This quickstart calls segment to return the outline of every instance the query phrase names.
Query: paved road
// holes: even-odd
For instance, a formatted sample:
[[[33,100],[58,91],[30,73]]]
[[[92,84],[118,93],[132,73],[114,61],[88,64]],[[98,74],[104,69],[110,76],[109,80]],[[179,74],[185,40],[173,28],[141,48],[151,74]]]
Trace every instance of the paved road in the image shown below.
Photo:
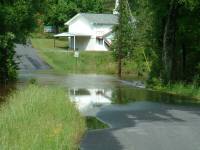
[[[46,63],[41,60],[36,51],[36,50],[29,45],[26,45],[16,44],[16,48],[15,48],[17,56],[17,61],[19,64],[20,71],[32,71],[36,70],[49,69],[49,67]]]
[[[98,113],[94,115],[111,126],[110,129],[103,130],[89,131],[86,135],[81,144],[82,150],[200,150],[200,107],[193,107],[177,106],[161,104],[149,102],[137,102],[131,104],[122,106],[118,105],[114,105],[108,106],[103,109]]]

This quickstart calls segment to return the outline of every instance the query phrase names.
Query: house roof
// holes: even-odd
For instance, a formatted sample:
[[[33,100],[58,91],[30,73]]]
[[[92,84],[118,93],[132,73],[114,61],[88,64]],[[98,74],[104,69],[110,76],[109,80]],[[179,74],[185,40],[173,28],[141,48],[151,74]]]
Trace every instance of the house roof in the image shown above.
[[[65,24],[65,25],[69,25],[72,21],[78,17],[83,17],[90,22],[96,24],[109,24],[113,25],[118,23],[118,16],[113,14],[102,14],[86,13],[80,13],[78,14],[71,19],[66,23]]]
[[[64,32],[62,33],[60,33],[53,36],[56,37],[68,37],[81,36],[89,37],[92,35],[86,34],[76,33]]]

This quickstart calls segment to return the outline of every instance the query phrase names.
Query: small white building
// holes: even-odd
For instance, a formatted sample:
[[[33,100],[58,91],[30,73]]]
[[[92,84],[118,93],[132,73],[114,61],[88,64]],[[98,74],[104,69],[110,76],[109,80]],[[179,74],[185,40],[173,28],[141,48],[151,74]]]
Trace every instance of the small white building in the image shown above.
[[[113,38],[113,34],[112,32],[113,26],[117,24],[118,22],[118,15],[110,14],[103,14],[83,13],[79,13],[67,22],[65,23],[66,27],[67,25],[69,30],[68,32],[55,35],[56,36],[54,37],[65,36],[69,37],[69,48],[72,49],[76,50],[95,51],[108,51],[111,44]]]

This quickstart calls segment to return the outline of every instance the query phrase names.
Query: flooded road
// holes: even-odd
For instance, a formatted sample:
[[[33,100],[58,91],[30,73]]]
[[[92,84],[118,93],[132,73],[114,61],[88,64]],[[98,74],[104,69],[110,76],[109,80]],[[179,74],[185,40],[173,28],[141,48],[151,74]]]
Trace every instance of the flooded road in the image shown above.
[[[144,87],[141,82],[127,81],[119,80],[117,77],[104,75],[62,75],[43,73],[35,73],[27,72],[20,75],[16,88],[27,85],[30,79],[35,79],[40,85],[64,87],[71,100],[76,103],[77,107],[83,115],[96,117],[110,126],[110,128],[101,130],[88,131],[81,144],[81,149],[86,150],[156,150],[200,150],[200,132],[199,128],[200,124],[200,107],[195,100],[147,90],[142,87]],[[8,94],[5,91],[3,95]]]
[[[69,97],[71,101],[75,103],[77,107],[83,115],[88,116],[95,117],[107,124],[110,128],[97,130],[89,130],[81,142],[81,150],[200,150],[200,107],[196,100],[152,91],[145,89],[142,82],[133,80],[131,81],[119,80],[117,77],[104,75],[62,75],[54,74],[44,70],[49,68],[38,56],[35,49],[28,46],[17,45],[16,50],[18,55],[21,55],[20,73],[18,83],[4,87],[0,87],[0,104],[6,101],[5,97],[14,91],[29,84],[30,80],[35,81],[40,85],[47,86],[59,86],[66,89],[66,93]],[[39,68],[44,71],[36,72]]]

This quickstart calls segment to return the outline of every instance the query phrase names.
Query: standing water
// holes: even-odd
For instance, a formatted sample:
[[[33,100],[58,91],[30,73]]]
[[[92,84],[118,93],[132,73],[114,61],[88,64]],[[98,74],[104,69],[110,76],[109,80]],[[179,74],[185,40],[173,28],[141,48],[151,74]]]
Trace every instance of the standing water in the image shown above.
[[[167,150],[171,149],[182,150],[197,150],[200,146],[199,140],[200,136],[199,123],[200,125],[200,106],[197,105],[197,101],[189,98],[175,96],[158,92],[154,92],[143,88],[142,84],[139,82],[131,82],[120,80],[114,76],[100,75],[60,75],[40,73],[30,73],[22,73],[16,87],[27,82],[31,79],[37,80],[37,83],[41,85],[52,86],[59,86],[65,88],[70,99],[75,103],[77,107],[83,115],[97,118],[108,125],[108,129],[95,130],[88,131],[81,143],[81,149],[90,150],[124,150],[134,150],[132,149],[141,150]],[[11,91],[6,88],[1,88],[0,91],[1,91],[0,95],[5,96]]]

